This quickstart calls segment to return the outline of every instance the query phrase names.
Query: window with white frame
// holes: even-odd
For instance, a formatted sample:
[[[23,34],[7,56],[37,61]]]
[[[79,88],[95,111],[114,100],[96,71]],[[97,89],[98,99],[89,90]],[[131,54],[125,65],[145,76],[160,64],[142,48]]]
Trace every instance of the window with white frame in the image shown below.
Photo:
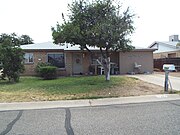
[[[65,68],[65,62],[64,53],[50,53],[46,55],[48,56],[47,60],[48,62],[52,64],[52,65],[57,67],[60,68]]]
[[[25,53],[24,57],[25,59],[25,63],[33,63],[34,62],[34,58],[33,53]]]

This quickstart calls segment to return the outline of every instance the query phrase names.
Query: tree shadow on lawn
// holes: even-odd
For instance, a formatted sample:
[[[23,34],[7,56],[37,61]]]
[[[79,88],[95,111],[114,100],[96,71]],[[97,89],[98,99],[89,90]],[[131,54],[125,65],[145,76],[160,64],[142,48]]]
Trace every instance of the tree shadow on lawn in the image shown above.
[[[7,80],[1,80],[0,78],[0,85],[11,85],[15,83],[10,82]]]

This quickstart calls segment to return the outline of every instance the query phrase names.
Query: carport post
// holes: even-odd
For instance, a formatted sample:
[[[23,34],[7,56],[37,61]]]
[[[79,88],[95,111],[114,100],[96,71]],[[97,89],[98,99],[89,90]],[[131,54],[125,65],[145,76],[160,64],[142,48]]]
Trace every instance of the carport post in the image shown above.
[[[166,70],[165,73],[165,79],[164,88],[164,92],[168,92],[168,79],[169,71]]]

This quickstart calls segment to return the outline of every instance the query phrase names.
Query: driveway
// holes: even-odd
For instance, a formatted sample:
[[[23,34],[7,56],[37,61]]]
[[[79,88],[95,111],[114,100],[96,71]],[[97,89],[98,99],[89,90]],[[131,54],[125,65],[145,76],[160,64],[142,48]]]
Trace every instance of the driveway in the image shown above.
[[[164,86],[165,75],[157,74],[151,74],[149,75],[127,75],[130,77],[134,77],[147,82],[152,83],[157,85],[165,87]],[[171,76],[171,72],[169,78],[169,79],[172,85],[172,88],[175,90],[180,91],[180,77],[175,77]]]

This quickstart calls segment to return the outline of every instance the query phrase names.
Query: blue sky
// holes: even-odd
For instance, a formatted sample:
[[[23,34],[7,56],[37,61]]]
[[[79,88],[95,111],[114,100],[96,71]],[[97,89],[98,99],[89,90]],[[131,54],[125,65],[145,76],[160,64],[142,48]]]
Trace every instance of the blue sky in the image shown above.
[[[51,26],[55,26],[57,21],[62,22],[61,13],[67,13],[67,4],[73,0],[0,0],[1,5],[0,12],[0,33],[10,33],[14,32],[20,35],[22,34],[26,34],[33,38],[36,43],[44,42],[48,41],[52,41],[51,32]],[[135,23],[134,24],[136,28],[135,32],[131,38],[133,42],[132,41],[132,45],[143,47],[149,46],[152,42],[157,41],[167,41],[169,36],[175,34],[180,34],[180,19],[178,15],[178,11],[180,3],[180,0],[121,0],[125,9],[128,5],[132,12],[136,14],[136,18],[134,19]]]

